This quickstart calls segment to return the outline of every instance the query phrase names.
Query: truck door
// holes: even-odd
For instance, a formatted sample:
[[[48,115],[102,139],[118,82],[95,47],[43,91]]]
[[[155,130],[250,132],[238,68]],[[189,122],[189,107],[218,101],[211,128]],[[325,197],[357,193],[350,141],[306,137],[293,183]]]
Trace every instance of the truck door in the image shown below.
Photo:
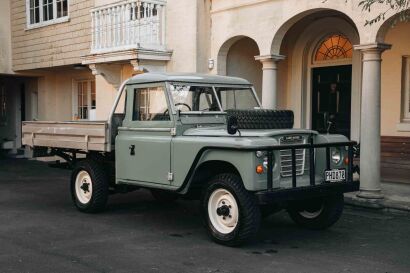
[[[140,86],[136,87],[128,87],[127,91],[126,116],[122,126],[118,130],[118,135],[116,139],[116,171],[117,183],[125,183],[142,185],[147,184],[156,184],[169,185],[172,178],[170,167],[171,149],[171,130],[174,128],[169,109],[169,101],[165,91],[165,85],[150,85]]]

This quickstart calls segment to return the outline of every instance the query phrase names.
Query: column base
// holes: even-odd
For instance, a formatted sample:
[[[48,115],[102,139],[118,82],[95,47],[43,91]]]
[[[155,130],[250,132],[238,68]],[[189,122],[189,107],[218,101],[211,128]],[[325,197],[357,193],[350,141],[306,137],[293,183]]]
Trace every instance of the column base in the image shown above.
[[[381,190],[367,190],[361,189],[357,195],[357,197],[365,199],[377,199],[375,200],[383,199],[384,197]]]

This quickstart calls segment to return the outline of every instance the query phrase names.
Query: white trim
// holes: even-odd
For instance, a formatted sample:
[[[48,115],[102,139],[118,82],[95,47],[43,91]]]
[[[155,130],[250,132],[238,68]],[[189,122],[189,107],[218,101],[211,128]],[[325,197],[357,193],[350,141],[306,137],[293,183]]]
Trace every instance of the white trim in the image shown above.
[[[77,79],[72,79],[72,118],[70,118],[74,121],[78,120],[82,121],[86,121],[91,120],[90,117],[90,111],[93,110],[97,110],[91,108],[91,82],[96,80],[93,78],[79,78]],[[79,118],[78,107],[78,83],[80,83],[81,82],[87,82],[87,97],[88,115],[87,119],[81,119]],[[74,117],[78,117],[77,119]]]
[[[397,130],[401,132],[410,132],[410,122],[400,122],[402,123],[398,123],[396,126]]]
[[[53,15],[54,19],[45,21],[43,19],[43,1],[45,0],[39,0],[39,18],[40,22],[31,24],[30,21],[30,0],[26,0],[26,31],[29,30],[44,27],[50,25],[52,25],[66,22],[70,21],[70,0],[67,0],[67,16],[56,18],[57,14],[57,0],[53,0]]]
[[[402,99],[401,120],[402,124],[405,123],[409,124],[410,122],[410,56],[403,56],[402,59]]]

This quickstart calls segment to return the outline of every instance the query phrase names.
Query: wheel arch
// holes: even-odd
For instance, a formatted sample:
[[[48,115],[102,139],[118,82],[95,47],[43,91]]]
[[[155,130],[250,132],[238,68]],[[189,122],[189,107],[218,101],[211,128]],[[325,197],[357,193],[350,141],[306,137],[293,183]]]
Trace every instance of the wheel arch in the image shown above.
[[[190,193],[195,195],[201,191],[205,185],[207,181],[213,177],[219,174],[226,173],[231,173],[236,175],[242,179],[241,175],[237,167],[232,163],[227,161],[221,160],[209,160],[200,163],[196,168],[188,184],[184,190],[184,192]]]

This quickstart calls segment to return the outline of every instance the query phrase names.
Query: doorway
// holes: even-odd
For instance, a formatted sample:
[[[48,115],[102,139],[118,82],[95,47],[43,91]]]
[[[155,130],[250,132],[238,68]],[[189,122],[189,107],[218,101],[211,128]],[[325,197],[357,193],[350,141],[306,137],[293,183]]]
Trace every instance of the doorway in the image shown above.
[[[344,65],[342,66],[337,66],[313,68],[312,73],[312,129],[322,133],[340,134],[344,135],[350,139],[351,131],[351,97],[352,75],[352,65]]]

